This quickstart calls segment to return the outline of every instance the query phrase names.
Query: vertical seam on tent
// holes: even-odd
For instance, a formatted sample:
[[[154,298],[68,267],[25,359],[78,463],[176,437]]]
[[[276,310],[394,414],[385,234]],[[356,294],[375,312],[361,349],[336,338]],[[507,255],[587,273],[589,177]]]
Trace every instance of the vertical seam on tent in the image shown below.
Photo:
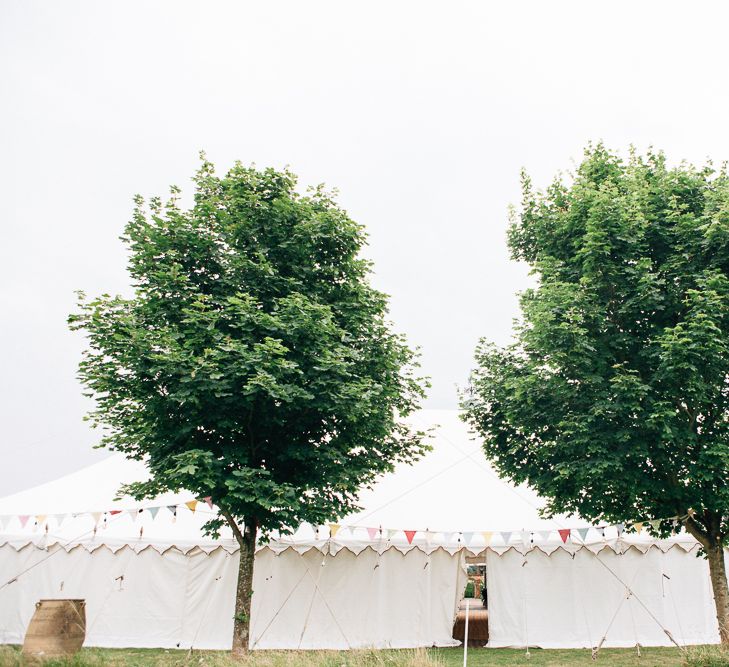
[[[325,554],[317,579],[314,578],[309,569],[307,564],[305,563],[308,572],[314,582],[315,592],[318,592],[323,602],[330,614],[346,643],[349,649],[351,645],[346,635],[340,625],[335,615],[318,585],[318,581],[321,575],[321,569],[323,569],[326,559],[329,554]],[[308,614],[307,619],[304,629],[302,632],[302,638],[308,622]],[[301,638],[299,643],[301,643]],[[313,605],[313,598],[312,603]]]
[[[301,644],[307,628],[314,602],[318,588],[316,579],[314,582],[314,587],[312,591],[311,599],[307,611],[297,647],[297,649],[301,649]],[[325,565],[327,555],[325,553],[324,555],[318,571],[317,578],[320,578],[322,570]],[[307,573],[310,573],[308,566],[304,559],[304,563]],[[310,575],[313,581],[313,575]]]
[[[86,637],[88,637],[92,629],[100,617],[104,608],[106,605],[111,595],[114,591],[114,583],[117,579],[113,579],[110,587],[92,622],[86,627]],[[136,553],[128,544],[124,550],[128,550],[129,554],[126,563],[123,568],[120,576],[123,578],[129,566],[132,557]],[[112,554],[115,556],[118,552]],[[93,552],[90,556],[93,557]]]
[[[584,621],[591,650],[595,650],[595,644],[593,643],[588,618],[586,605],[584,603],[584,599],[582,595],[580,595],[579,591],[575,591],[581,607],[582,608]],[[576,562],[577,554],[579,553],[578,551],[572,554],[573,568],[577,568]]]
[[[251,648],[255,648],[258,643],[271,626],[288,601],[306,576],[307,572],[305,569],[300,578],[291,590],[268,623],[259,636],[254,642]]]
[[[192,651],[197,638],[208,611],[213,595],[208,594],[206,604],[202,614],[196,631],[190,643],[190,651]],[[228,559],[232,556],[229,553],[225,552],[225,556],[222,560],[222,564],[218,571],[218,576],[214,579],[214,583],[222,579],[222,574]],[[205,557],[211,557],[208,553]]]
[[[178,647],[182,644],[184,627],[187,607],[187,603],[189,595],[191,562],[191,557],[188,552],[184,554],[186,561],[186,576],[182,610],[178,634]]]
[[[379,549],[373,549],[376,554],[376,560],[370,576],[369,591],[371,592],[374,586],[375,575],[380,566],[380,562],[382,554]],[[363,607],[365,614],[365,620],[373,617],[376,618],[380,618],[380,614],[371,615],[371,610],[373,599],[380,596],[374,596],[370,594],[368,596],[369,600],[367,605]],[[380,546],[382,538],[380,533],[378,548]]]
[[[631,618],[631,622],[633,629],[635,644],[638,653],[638,657],[640,657],[640,646],[632,601],[635,596],[632,590],[632,587],[640,572],[643,564],[641,563],[637,568],[635,573],[631,581],[630,588],[628,588],[629,593],[628,600],[628,607]],[[618,564],[618,570],[622,576],[622,559],[619,559]],[[621,551],[620,556],[624,555],[624,551]]]
[[[522,555],[522,594],[523,606],[525,643],[526,651],[526,657],[530,656],[529,646],[528,625],[528,608],[526,596],[527,594],[527,581],[526,568],[528,561],[527,557],[529,552],[527,549]]]
[[[675,596],[674,598],[671,582],[671,578],[664,574],[663,562],[667,554],[662,551],[662,560],[661,575],[663,585],[665,588],[665,582],[663,582],[664,578],[668,580],[669,596],[671,601],[682,642],[685,648],[686,642],[685,637],[676,605]]]

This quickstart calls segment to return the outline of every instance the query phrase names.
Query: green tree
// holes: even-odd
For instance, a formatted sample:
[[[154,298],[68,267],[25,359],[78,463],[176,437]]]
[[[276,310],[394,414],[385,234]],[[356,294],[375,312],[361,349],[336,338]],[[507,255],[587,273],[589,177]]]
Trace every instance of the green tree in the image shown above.
[[[423,434],[409,429],[401,419],[416,408],[427,384],[415,375],[416,356],[392,330],[387,321],[387,297],[369,285],[370,263],[358,256],[365,242],[365,234],[320,186],[301,196],[292,173],[248,168],[238,163],[223,177],[217,177],[211,164],[204,160],[195,178],[195,202],[188,211],[181,208],[176,187],[169,201],[135,199],[136,207],[122,239],[130,250],[129,271],[135,291],[133,298],[102,296],[92,301],[80,296],[79,312],[69,318],[71,329],[84,331],[89,342],[78,373],[97,405],[88,418],[106,431],[100,445],[148,463],[152,479],[125,489],[137,498],[185,489],[200,497],[211,497],[222,515],[205,525],[213,536],[227,523],[241,547],[236,599],[233,648],[237,652],[248,650],[254,552],[257,538],[265,539],[273,531],[290,532],[304,522],[329,522],[356,508],[358,490],[401,461],[412,462],[425,451]]]
[[[572,180],[556,179],[545,192],[535,192],[527,176],[523,176],[523,206],[510,227],[508,242],[514,259],[528,262],[539,284],[521,295],[522,318],[515,326],[514,343],[500,349],[481,340],[469,392],[462,397],[467,419],[484,437],[484,449],[502,474],[519,483],[526,482],[548,500],[548,513],[575,512],[591,520],[623,522],[680,516],[687,531],[696,538],[708,558],[722,642],[729,641],[729,596],[723,554],[729,527],[729,220],[729,181],[726,172],[684,164],[670,169],[662,153],[635,154],[625,161],[601,145],[589,147]],[[669,535],[672,522],[664,521],[654,533]]]

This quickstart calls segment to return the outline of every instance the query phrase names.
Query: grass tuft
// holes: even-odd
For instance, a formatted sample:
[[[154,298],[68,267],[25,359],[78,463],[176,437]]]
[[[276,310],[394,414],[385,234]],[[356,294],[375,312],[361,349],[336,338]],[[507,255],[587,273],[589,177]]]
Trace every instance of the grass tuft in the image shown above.
[[[683,663],[687,667],[729,667],[729,649],[719,646],[705,646],[687,649]]]

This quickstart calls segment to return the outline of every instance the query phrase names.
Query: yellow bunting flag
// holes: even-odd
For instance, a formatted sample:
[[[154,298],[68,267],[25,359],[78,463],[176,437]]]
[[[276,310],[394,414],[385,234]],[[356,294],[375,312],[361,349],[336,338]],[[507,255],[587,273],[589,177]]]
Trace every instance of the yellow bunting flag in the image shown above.
[[[198,502],[197,500],[190,500],[185,503],[185,504],[192,513],[194,513]]]
[[[35,517],[38,524],[40,525],[46,520],[47,516],[48,515],[36,515],[36,517]]]
[[[644,522],[636,522],[632,524],[632,528],[637,532],[635,533],[641,533],[644,527]]]
[[[341,526],[338,524],[329,523],[330,534],[330,538],[334,538],[340,529]]]
[[[493,532],[491,531],[483,531],[482,534],[486,547],[490,544],[492,538]]]

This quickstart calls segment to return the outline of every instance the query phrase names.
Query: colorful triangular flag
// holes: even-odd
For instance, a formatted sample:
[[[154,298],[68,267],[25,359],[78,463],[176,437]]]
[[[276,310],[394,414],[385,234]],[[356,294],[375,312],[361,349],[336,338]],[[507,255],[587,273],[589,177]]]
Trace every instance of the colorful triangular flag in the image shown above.
[[[471,531],[467,531],[462,533],[464,541],[466,545],[466,546],[470,546],[474,533]]]
[[[21,528],[25,528],[26,525],[30,517],[29,515],[19,515],[18,518],[20,522]]]
[[[493,535],[493,531],[482,531],[482,535],[486,546],[490,544]]]
[[[397,531],[396,531],[393,529],[386,529],[386,539],[389,541]]]
[[[590,529],[589,527],[585,527],[576,529],[576,530],[582,542],[584,543],[586,539],[586,537]]]
[[[655,520],[650,520],[649,524],[653,530],[657,531],[661,528],[662,520],[658,519]]]
[[[43,524],[47,517],[47,515],[41,515],[43,514],[39,515],[36,515],[35,519],[38,524],[39,525]]]
[[[98,524],[101,518],[102,514],[101,512],[94,512],[90,513],[93,519],[95,524]]]
[[[631,528],[635,530],[637,534],[640,534],[643,530],[644,526],[644,522],[636,522],[631,525]]]
[[[113,510],[109,511],[109,513],[111,516],[115,516],[121,514],[122,512],[122,510]]]
[[[625,526],[623,523],[619,523],[615,525],[615,526],[617,533],[618,538],[620,538],[623,532],[624,532]]]
[[[501,530],[500,535],[505,545],[507,545],[509,542],[513,531],[502,531]]]
[[[564,544],[565,543],[566,543],[569,538],[571,533],[570,529],[560,529],[559,528],[558,533]]]
[[[193,513],[194,513],[197,506],[198,502],[197,500],[190,500],[185,503],[185,506]]]
[[[378,528],[372,527],[367,527],[366,529],[368,536],[370,540],[375,540],[378,535],[379,531]]]
[[[328,524],[330,532],[330,537],[333,538],[335,537],[340,529],[341,526],[338,524],[331,523],[329,524]]]
[[[210,509],[213,509],[213,504],[211,495],[203,498],[203,501],[207,504]]]
[[[412,544],[414,537],[417,532],[416,530],[405,530],[403,531],[406,537],[408,544]]]
[[[160,508],[161,507],[150,507],[146,508],[149,512],[153,522]]]

